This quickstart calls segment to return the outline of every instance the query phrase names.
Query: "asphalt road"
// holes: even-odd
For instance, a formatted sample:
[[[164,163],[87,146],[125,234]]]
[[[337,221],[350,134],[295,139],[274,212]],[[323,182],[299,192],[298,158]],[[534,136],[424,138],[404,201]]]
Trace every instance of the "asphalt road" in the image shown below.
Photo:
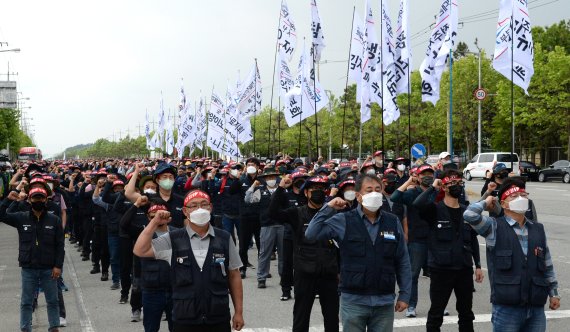
[[[81,261],[78,251],[71,245],[67,244],[64,271],[64,278],[70,290],[64,294],[66,304],[68,326],[60,330],[77,332],[106,331],[143,331],[142,323],[130,323],[130,306],[126,304],[119,304],[119,290],[109,290],[111,281],[101,282],[98,275],[89,275],[90,263]],[[527,188],[537,208],[539,220],[545,226],[559,284],[559,291],[562,297],[562,305],[559,311],[547,311],[547,331],[568,331],[570,322],[570,288],[567,283],[570,278],[570,185],[559,183],[528,183]],[[255,270],[249,270],[248,276],[244,281],[244,316],[246,323],[245,331],[256,332],[265,331],[270,332],[291,331],[293,300],[282,302],[278,300],[281,295],[278,278],[268,279],[266,289],[260,290],[256,288]],[[17,233],[15,229],[0,223],[0,303],[0,332],[19,331],[20,275],[17,260]],[[419,286],[420,302],[417,309],[418,317],[413,319],[406,318],[401,314],[396,314],[395,326],[397,331],[425,331],[425,319],[429,306],[429,279],[420,277]],[[473,310],[476,315],[475,327],[477,331],[491,331],[489,293],[488,279],[481,284],[476,284],[476,292],[474,296]],[[34,315],[34,331],[47,331],[47,317],[44,298],[40,297],[39,308]],[[452,314],[445,319],[444,331],[457,331],[456,321],[455,300],[453,295],[447,308]],[[311,321],[311,331],[323,331],[323,324],[319,302],[315,301]],[[477,179],[466,183],[471,200],[477,200],[483,182]],[[273,260],[271,268],[272,275],[277,276],[276,262]],[[249,255],[255,262],[255,250],[250,250]],[[480,238],[482,255],[484,255],[484,240]],[[161,330],[167,331],[165,321]]]

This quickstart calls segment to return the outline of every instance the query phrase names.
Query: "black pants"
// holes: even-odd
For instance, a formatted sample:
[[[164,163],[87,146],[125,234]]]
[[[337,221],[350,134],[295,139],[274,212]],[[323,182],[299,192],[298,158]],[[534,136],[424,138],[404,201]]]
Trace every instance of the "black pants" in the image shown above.
[[[252,235],[255,237],[258,255],[259,255],[260,237],[260,225],[259,216],[253,217],[242,217],[240,221],[239,248],[239,254],[244,267],[240,268],[244,271],[247,270],[247,266],[249,262],[248,257],[248,250]]]
[[[94,233],[92,247],[93,252],[92,257],[92,261],[94,265],[101,265],[101,269],[103,273],[108,273],[109,268],[110,264],[110,257],[108,243],[107,225],[95,224],[94,227]]]
[[[293,240],[283,238],[283,266],[281,278],[281,282],[280,282],[282,290],[291,290],[294,283],[293,272]]]
[[[133,312],[136,310],[141,310],[142,306],[142,287],[140,286],[141,266],[139,257],[133,254],[133,281],[131,291],[130,305]]]
[[[174,322],[173,325],[174,327],[173,332],[190,332],[188,331],[195,332],[231,332],[231,326],[229,322],[220,324],[212,325],[191,325],[181,324]]]
[[[94,232],[94,227],[93,223],[92,216],[91,216],[87,214],[83,214],[81,220],[82,220],[83,232],[83,240],[82,244],[83,248],[83,254],[85,255],[89,255],[92,251],[92,247],[91,249]]]
[[[454,270],[430,268],[430,292],[431,306],[428,314],[426,328],[427,331],[439,331],[442,324],[444,311],[447,305],[453,290],[456,298],[456,307],[459,319],[458,323],[460,332],[473,331],[473,325],[474,315],[472,311],[473,289],[473,268],[467,268],[460,270]]]
[[[127,237],[119,237],[120,245],[120,262],[121,264],[120,269],[121,291],[121,296],[128,296],[132,283],[133,254],[133,244],[131,239]]]
[[[338,282],[336,276],[332,276],[322,277],[318,275],[308,274],[295,272],[294,279],[294,289],[295,299],[293,311],[293,332],[305,332],[309,330],[310,317],[315,297],[318,293],[325,328],[325,332],[339,332],[339,305]]]

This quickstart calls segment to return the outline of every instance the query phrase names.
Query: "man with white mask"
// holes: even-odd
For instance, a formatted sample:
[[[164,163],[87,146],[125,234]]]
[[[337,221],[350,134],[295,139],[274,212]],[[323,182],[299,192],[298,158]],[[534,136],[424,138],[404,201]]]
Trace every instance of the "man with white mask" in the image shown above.
[[[272,166],[264,167],[264,171],[246,192],[244,200],[249,204],[259,203],[258,207],[260,212],[259,221],[261,226],[260,231],[260,248],[257,274],[258,288],[262,289],[266,288],[266,279],[272,277],[270,273],[270,266],[271,256],[275,247],[277,247],[278,265],[278,270],[279,276],[282,276],[283,270],[283,246],[284,226],[275,219],[270,217],[268,211],[272,195],[278,187],[277,182],[279,172]]]
[[[253,268],[248,259],[248,251],[252,236],[254,237],[257,247],[259,256],[260,242],[260,215],[259,202],[249,203],[245,201],[246,192],[258,178],[258,174],[261,163],[257,158],[252,157],[246,160],[245,174],[240,175],[239,180],[233,182],[229,189],[229,194],[239,198],[239,213],[240,217],[239,244],[239,253],[243,265],[241,269],[241,275],[242,279],[246,277],[246,272],[247,268]]]
[[[332,239],[338,243],[340,251],[340,271],[341,315],[343,331],[393,331],[394,311],[401,312],[407,308],[411,291],[411,269],[403,232],[400,222],[396,216],[381,210],[383,183],[377,176],[363,174],[357,179],[355,187],[356,195],[359,205],[356,209],[347,212],[335,213],[346,207],[347,201],[339,197],[332,200],[321,209],[312,219],[305,233],[307,240],[317,240]],[[396,281],[399,287],[399,296],[396,302],[395,290]]]
[[[524,217],[528,207],[528,194],[524,188],[524,182],[515,178],[507,178],[499,188],[498,197],[489,196],[484,200],[470,205],[464,213],[464,218],[478,234],[486,238],[487,262],[491,287],[492,321],[494,331],[546,331],[546,323],[544,307],[549,297],[549,308],[554,311],[560,307],[560,297],[558,293],[558,285],[549,248],[547,243],[544,225]],[[500,216],[503,209],[504,215],[498,217],[482,216],[484,209]]]
[[[232,328],[239,331],[244,326],[243,313],[243,290],[239,269],[242,265],[236,248],[228,232],[212,227],[210,223],[212,205],[208,194],[200,190],[189,192],[184,201],[184,214],[188,220],[186,227],[172,231],[154,239],[153,235],[159,226],[170,222],[170,211],[158,211],[152,220],[139,236],[133,251],[138,257],[152,257],[168,261],[171,266],[173,311],[172,309],[173,331],[229,332]],[[234,315],[231,319],[228,294],[231,296],[234,308]]]

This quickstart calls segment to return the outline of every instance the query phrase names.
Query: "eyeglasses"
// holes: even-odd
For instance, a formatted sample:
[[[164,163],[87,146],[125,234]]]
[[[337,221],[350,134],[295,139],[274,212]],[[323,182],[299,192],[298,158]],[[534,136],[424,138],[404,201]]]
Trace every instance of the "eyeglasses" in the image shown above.
[[[446,186],[456,186],[454,185],[464,186],[465,184],[465,182],[463,181],[453,181],[448,183],[447,182]]]
[[[203,202],[199,204],[192,204],[185,206],[190,210],[195,210],[199,208],[206,209],[207,209],[212,205],[208,202]]]

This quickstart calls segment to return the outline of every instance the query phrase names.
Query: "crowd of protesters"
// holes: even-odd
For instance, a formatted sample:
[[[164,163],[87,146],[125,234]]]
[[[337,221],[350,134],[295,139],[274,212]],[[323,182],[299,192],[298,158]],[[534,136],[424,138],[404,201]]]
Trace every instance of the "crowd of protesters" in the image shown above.
[[[559,308],[558,286],[544,231],[521,178],[509,177],[505,164],[496,165],[482,192],[482,200],[469,204],[462,177],[446,152],[435,167],[401,158],[388,161],[380,150],[361,163],[355,157],[344,161],[305,160],[280,154],[268,160],[250,158],[239,161],[210,158],[156,159],[99,159],[19,163],[2,170],[0,221],[18,229],[19,241],[19,263],[22,268],[21,331],[30,331],[39,293],[45,294],[50,332],[67,325],[64,295],[67,289],[64,277],[65,251],[91,263],[90,272],[117,292],[117,303],[131,306],[125,313],[132,322],[143,321],[144,331],[158,331],[162,320],[167,320],[169,331],[239,331],[244,325],[242,279],[254,277],[260,292],[271,282],[281,286],[281,302],[294,298],[292,331],[308,331],[313,303],[318,298],[327,331],[355,331],[392,331],[395,312],[404,312],[405,317],[417,317],[418,296],[430,297],[426,329],[439,332],[451,293],[456,292],[459,331],[473,331],[473,282],[483,282],[478,236],[485,237],[493,311],[493,324],[496,330],[545,331],[544,305],[548,302],[551,309]],[[421,270],[430,278],[429,294],[418,294],[418,280]],[[271,260],[277,260],[277,271],[270,272]],[[257,267],[249,260],[255,254]],[[232,317],[229,302],[230,297],[234,308]]]

